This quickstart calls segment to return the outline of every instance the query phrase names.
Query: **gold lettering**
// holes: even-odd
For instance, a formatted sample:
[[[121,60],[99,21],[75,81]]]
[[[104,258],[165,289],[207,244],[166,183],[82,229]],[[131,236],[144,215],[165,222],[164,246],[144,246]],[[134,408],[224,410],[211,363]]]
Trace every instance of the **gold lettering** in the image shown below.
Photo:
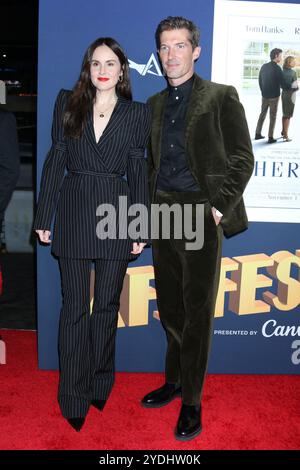
[[[154,288],[149,285],[149,281],[154,278],[154,273],[153,266],[140,266],[138,267],[128,268],[125,277],[120,302],[120,315],[126,326],[139,326],[148,324],[148,318],[149,300],[156,299],[156,292]]]
[[[268,312],[270,311],[270,306],[261,300],[256,300],[256,289],[264,287],[268,287],[272,285],[272,279],[262,274],[258,274],[257,270],[262,267],[272,266],[274,262],[272,258],[262,253],[260,254],[249,255],[232,258],[239,263],[239,269],[231,275],[233,281],[237,283],[238,287],[237,291],[229,293],[229,310],[240,315]]]
[[[265,292],[263,295],[264,300],[279,310],[286,311],[296,308],[300,302],[300,276],[299,272],[300,264],[300,250],[296,250],[296,255],[294,255],[288,251],[280,251],[273,254],[274,264],[272,267],[267,268],[267,270],[271,276],[278,279],[278,284],[277,295],[269,291]],[[298,280],[291,277],[291,268],[294,263],[298,268]]]
[[[232,280],[226,277],[227,272],[231,272],[239,269],[239,264],[232,259],[228,257],[222,258],[220,274],[220,278],[214,316],[216,317],[224,317],[224,308],[225,292],[232,292],[237,290],[237,284]]]
[[[230,258],[226,257],[222,258],[219,284],[214,317],[219,318],[224,316],[225,295],[228,291],[229,298],[229,310],[239,315],[254,314],[270,312],[272,306],[283,311],[292,310],[300,304],[300,249],[297,249],[295,255],[285,250],[276,252],[271,257],[263,253]],[[152,265],[127,268],[120,300],[120,309],[118,319],[118,327],[148,325],[149,300],[156,300],[156,289],[148,284],[154,279],[154,271]],[[263,300],[256,299],[256,290],[265,287],[272,287],[273,279],[278,279],[277,293],[266,291],[262,293]],[[94,284],[94,270],[91,274],[91,313],[92,311]],[[298,270],[298,279],[291,277],[292,266],[296,266]],[[155,309],[152,313],[153,319],[160,320],[159,311]],[[266,268],[267,272],[272,278],[258,272],[259,268]],[[231,273],[229,278],[227,273]]]

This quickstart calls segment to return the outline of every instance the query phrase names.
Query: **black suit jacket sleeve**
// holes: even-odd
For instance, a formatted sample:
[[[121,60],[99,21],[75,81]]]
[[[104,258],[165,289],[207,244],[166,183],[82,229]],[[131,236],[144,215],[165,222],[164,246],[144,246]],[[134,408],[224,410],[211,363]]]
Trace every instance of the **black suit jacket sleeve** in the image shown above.
[[[239,100],[238,95],[234,87],[229,86],[225,95],[220,112],[220,121],[222,134],[227,157],[227,168],[224,181],[218,191],[209,202],[217,209],[224,214],[228,214],[238,203],[242,197],[243,193],[252,173],[254,164],[251,142],[244,110]]]
[[[130,192],[131,204],[142,204],[147,208],[148,214],[150,214],[147,166],[145,155],[145,148],[146,148],[150,132],[151,124],[151,120],[150,107],[147,105],[136,103],[138,108],[137,115],[137,126],[131,145],[129,154],[127,170],[127,180]],[[141,241],[147,242],[149,238],[142,238],[138,240]]]
[[[18,179],[19,175],[19,147],[18,142],[16,120],[13,114],[6,111],[1,111],[0,116],[0,220],[3,220],[4,216],[4,212],[8,204]]]
[[[57,97],[54,108],[52,130],[52,145],[44,163],[41,180],[39,197],[36,215],[33,228],[43,230],[50,230],[52,219],[53,219],[57,203],[60,189],[64,176],[67,157],[66,144],[64,136],[63,120],[63,116],[67,98],[67,91],[61,90]]]

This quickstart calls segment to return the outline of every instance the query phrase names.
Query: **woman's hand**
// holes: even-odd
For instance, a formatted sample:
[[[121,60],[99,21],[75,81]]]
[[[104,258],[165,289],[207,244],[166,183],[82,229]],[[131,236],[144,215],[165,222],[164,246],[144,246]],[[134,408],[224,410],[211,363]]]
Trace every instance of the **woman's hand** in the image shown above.
[[[50,238],[51,232],[47,230],[35,230],[41,242],[44,243],[50,244],[51,242]]]
[[[146,243],[140,243],[134,242],[133,245],[133,251],[132,249],[131,254],[135,254],[136,255],[141,253],[146,245]]]

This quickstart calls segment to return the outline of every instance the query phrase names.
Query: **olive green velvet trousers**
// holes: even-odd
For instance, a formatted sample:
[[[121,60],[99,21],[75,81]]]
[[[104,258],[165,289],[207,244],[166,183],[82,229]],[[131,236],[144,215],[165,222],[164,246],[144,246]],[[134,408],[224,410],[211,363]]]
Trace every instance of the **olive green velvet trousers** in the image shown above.
[[[204,204],[204,216],[202,222],[204,226],[204,243],[202,248],[197,250],[187,250],[184,236],[180,239],[176,239],[171,235],[170,239],[161,239],[153,240],[153,255],[158,308],[161,322],[165,330],[167,338],[167,347],[165,368],[166,382],[181,385],[182,389],[182,402],[187,405],[196,405],[200,403],[209,355],[213,324],[214,311],[219,279],[221,257],[222,231],[221,227],[216,225],[212,215],[210,202],[201,198],[201,192],[171,192],[157,191],[155,203],[171,205],[175,203],[183,205],[192,203],[194,224],[196,215],[195,204]],[[171,225],[175,223],[172,218]]]

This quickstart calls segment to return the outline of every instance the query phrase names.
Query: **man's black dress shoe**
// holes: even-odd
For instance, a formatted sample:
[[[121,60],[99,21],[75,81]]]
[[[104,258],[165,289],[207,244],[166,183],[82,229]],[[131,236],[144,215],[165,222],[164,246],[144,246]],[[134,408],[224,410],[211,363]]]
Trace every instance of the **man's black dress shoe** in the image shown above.
[[[80,431],[85,421],[85,418],[81,417],[76,417],[78,418],[67,418],[68,423],[78,432]]]
[[[258,140],[266,138],[260,134],[256,134],[255,136],[255,140]]]
[[[274,143],[278,142],[277,141],[277,139],[272,138],[274,137],[269,137],[268,142],[269,144]]]
[[[106,403],[106,400],[96,400],[96,399],[91,401],[92,406],[93,406],[99,410],[99,411],[103,411],[104,408]]]
[[[175,432],[176,439],[183,441],[187,441],[192,439],[199,435],[202,430],[201,415],[201,405],[188,405],[182,404],[182,405]]]
[[[158,408],[163,406],[169,403],[177,397],[181,396],[181,387],[174,384],[165,383],[162,387],[151,392],[144,397],[141,401],[141,406],[148,408]]]

